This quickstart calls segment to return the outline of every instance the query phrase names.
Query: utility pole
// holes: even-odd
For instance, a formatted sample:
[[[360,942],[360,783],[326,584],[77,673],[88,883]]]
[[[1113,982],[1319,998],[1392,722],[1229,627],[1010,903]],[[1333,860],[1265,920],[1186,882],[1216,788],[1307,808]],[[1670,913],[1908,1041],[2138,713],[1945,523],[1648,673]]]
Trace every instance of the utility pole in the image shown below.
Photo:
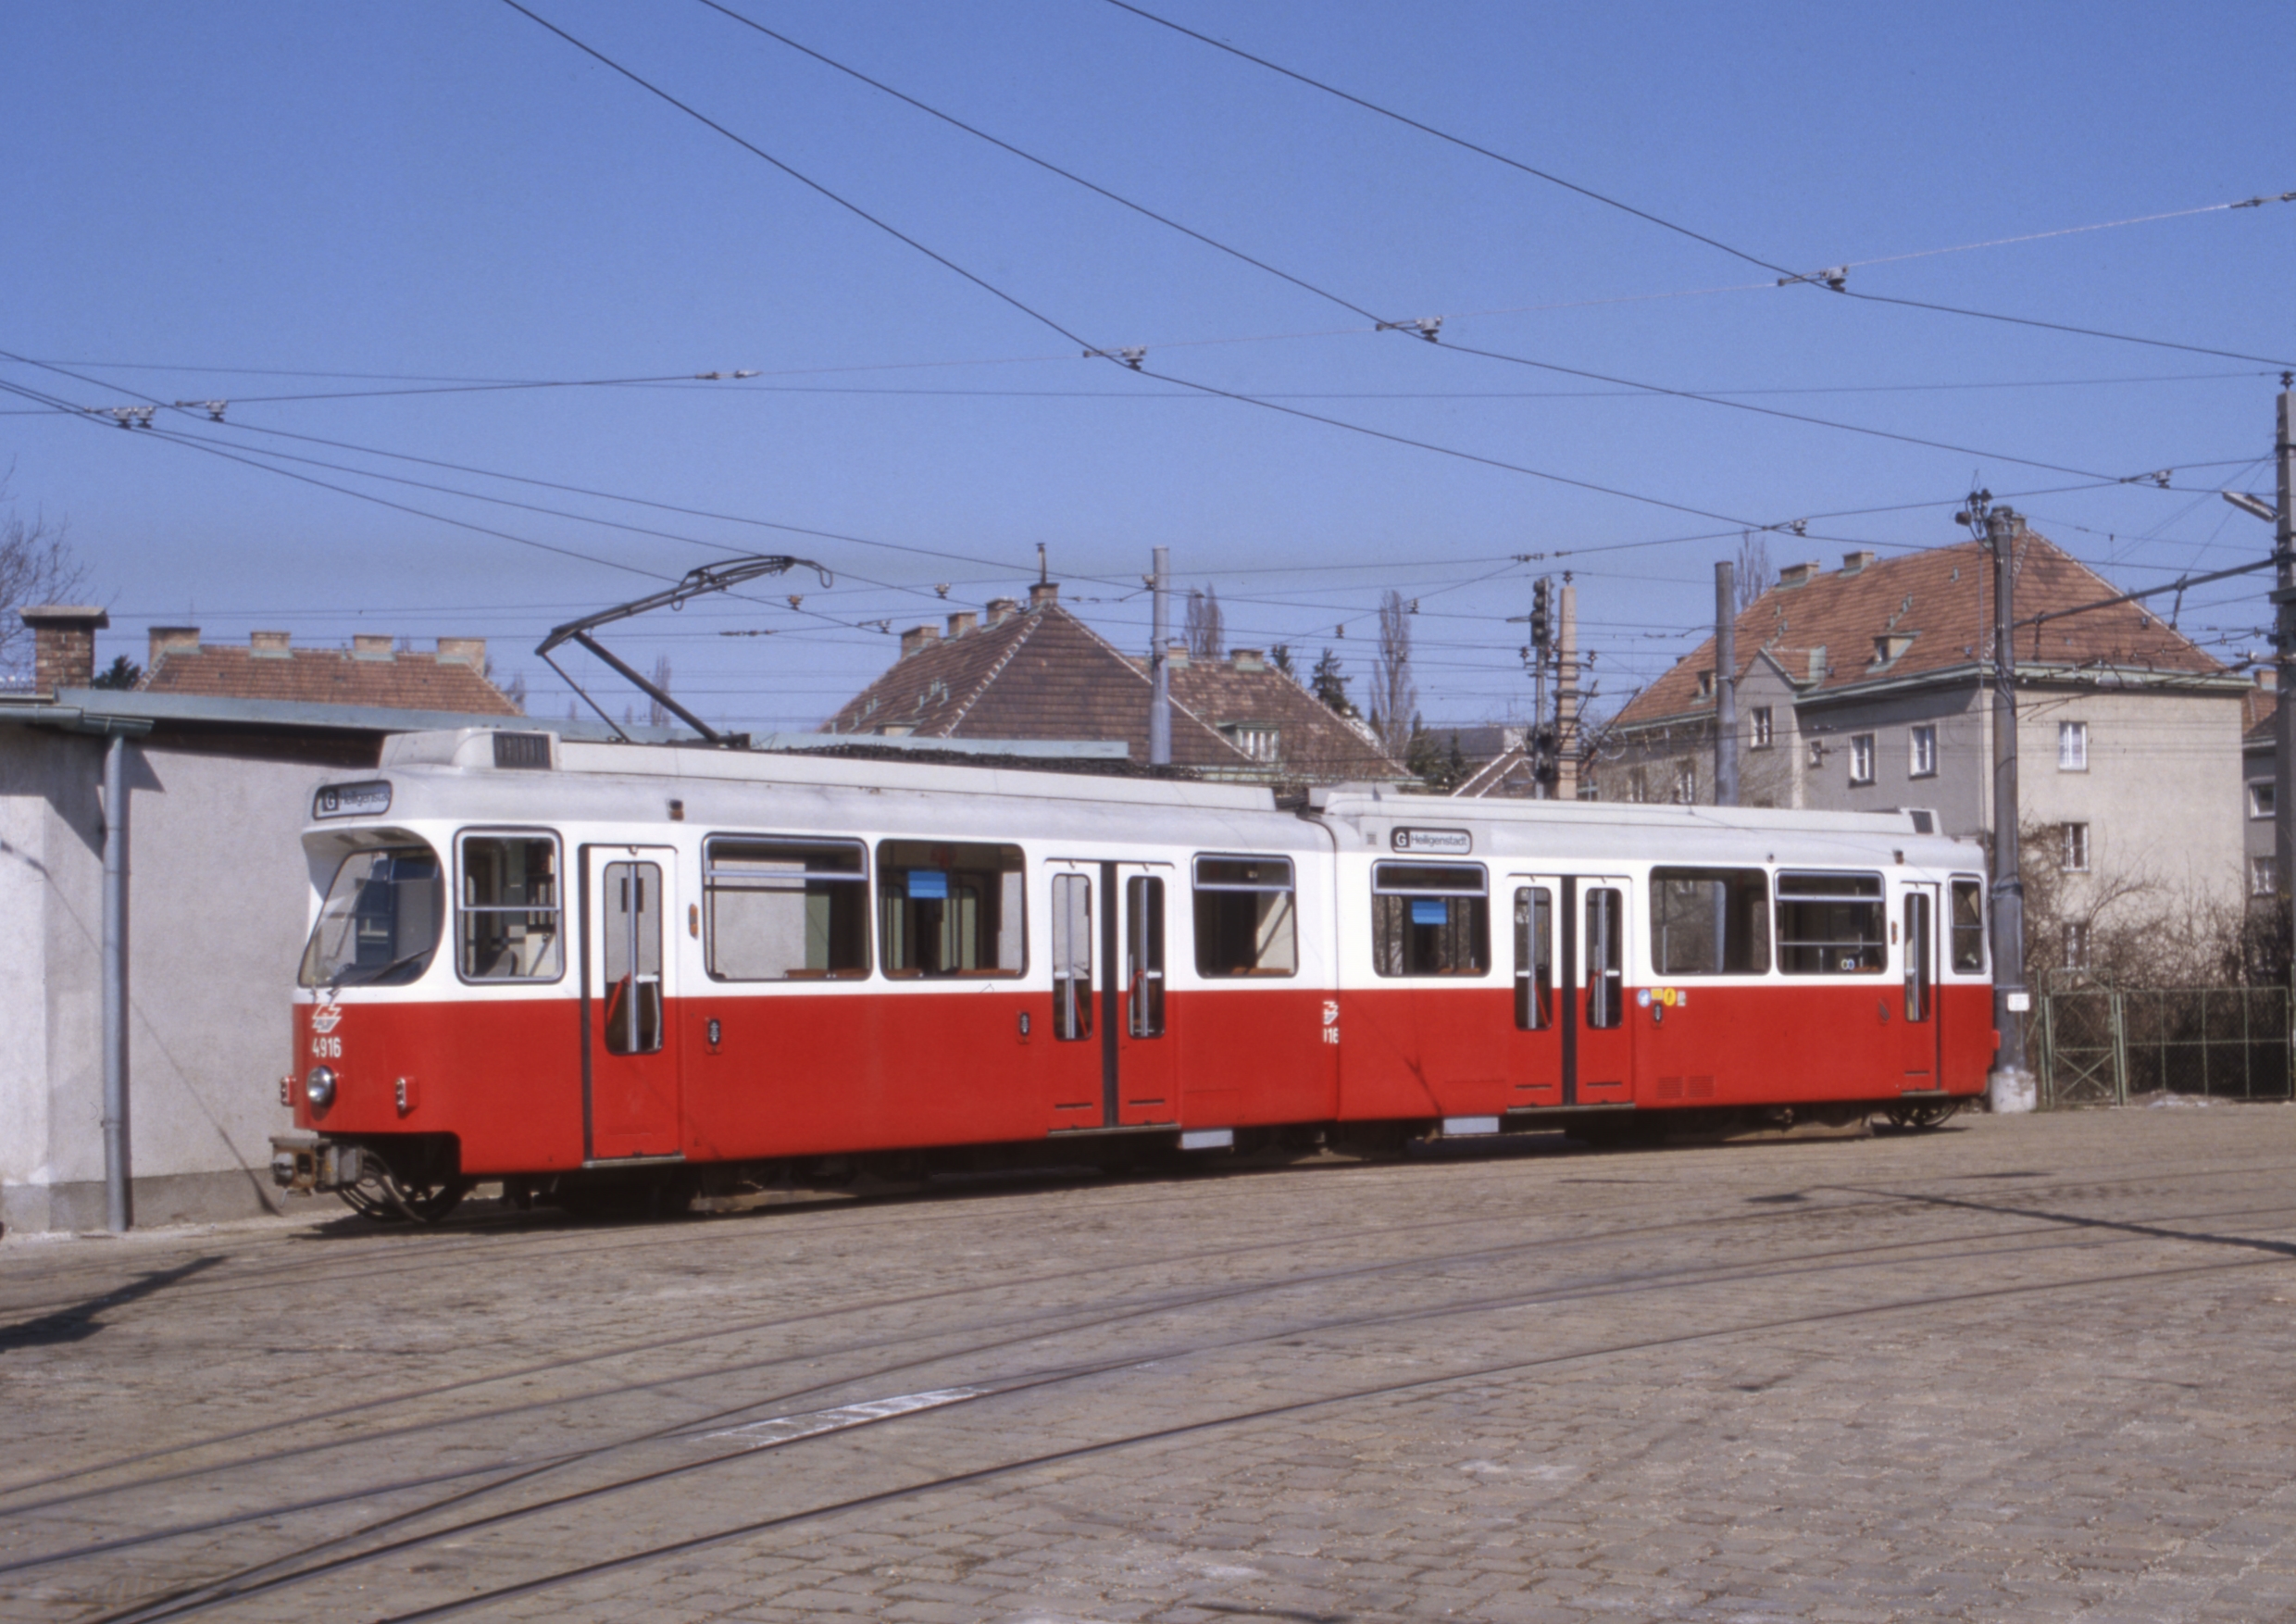
[[[1532,798],[1549,798],[1552,780],[1552,737],[1547,719],[1547,670],[1554,655],[1553,585],[1551,577],[1541,576],[1533,581],[1532,607],[1529,617],[1509,618],[1512,621],[1529,620],[1529,641],[1521,652],[1534,678],[1534,700],[1531,723],[1524,744],[1531,765]]]
[[[1575,588],[1566,570],[1560,592],[1557,634],[1557,685],[1555,706],[1555,799],[1576,800],[1578,793],[1578,668],[1575,601]]]
[[[1716,565],[1716,756],[1715,804],[1720,807],[1739,805],[1738,747],[1735,698],[1735,568],[1733,560],[1724,559]]]
[[[2036,1082],[2025,1060],[2025,1027],[2031,998],[2025,975],[2023,900],[2019,849],[2018,731],[2015,687],[2014,614],[2015,542],[2023,530],[2020,517],[2007,506],[1997,506],[1983,515],[1994,583],[1992,925],[1994,940],[1995,1027],[2000,1045],[1989,1081],[1989,1106],[1997,1113],[2030,1113],[2037,1105]]]
[[[1153,549],[1153,639],[1151,656],[1152,693],[1148,730],[1148,758],[1152,766],[1169,766],[1171,757],[1168,652],[1169,631],[1169,593],[1168,547],[1159,546]]]
[[[2291,894],[2296,893],[2296,697],[2290,693],[2291,674],[2296,674],[2296,393],[2290,393],[2296,376],[2283,371],[2277,403],[2276,445],[2277,496],[2275,534],[2276,589],[2272,594],[2275,605],[2276,693],[2275,860],[2275,887],[2281,925],[2290,931],[2291,950],[2296,950],[2296,914],[2291,914]]]

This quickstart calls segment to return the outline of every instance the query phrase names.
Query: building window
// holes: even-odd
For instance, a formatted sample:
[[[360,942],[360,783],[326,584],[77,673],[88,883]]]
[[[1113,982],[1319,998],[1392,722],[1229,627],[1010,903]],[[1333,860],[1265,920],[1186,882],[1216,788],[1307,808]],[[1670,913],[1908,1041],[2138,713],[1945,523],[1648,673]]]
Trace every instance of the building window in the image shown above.
[[[1255,722],[1239,722],[1223,725],[1220,730],[1239,750],[1255,762],[1275,762],[1279,756],[1279,729],[1273,724]]]
[[[1871,733],[1853,735],[1850,741],[1851,752],[1850,781],[1853,785],[1871,784],[1875,779],[1875,736]]]
[[[1937,771],[1937,728],[1933,725],[1914,726],[1910,731],[1909,767],[1910,776],[1917,778],[1934,776]]]
[[[2269,856],[2251,857],[2249,861],[2251,894],[2257,897],[2272,897],[2277,893],[2277,857]]]
[[[2085,771],[2088,768],[2088,733],[2086,721],[2065,721],[2058,725],[2059,769],[2065,771]]]
[[[2090,927],[2085,921],[2070,921],[2063,926],[2063,964],[2066,968],[2088,968],[2090,964]]]
[[[1809,741],[1807,747],[1807,765],[1813,768],[1822,768],[1824,762],[1826,748],[1824,742],[1815,738]]]
[[[1753,707],[1751,714],[1750,744],[1753,749],[1760,750],[1771,748],[1774,741],[1774,718],[1772,706]]]
[[[1672,800],[1678,804],[1690,805],[1697,802],[1697,768],[1694,761],[1678,762],[1676,767]]]
[[[2087,872],[2090,868],[2090,824],[2083,822],[2067,822],[2060,825],[2060,866],[2065,872]]]
[[[2275,815],[2276,782],[2271,780],[2251,781],[2247,786],[2248,815],[2251,819],[2272,819]]]

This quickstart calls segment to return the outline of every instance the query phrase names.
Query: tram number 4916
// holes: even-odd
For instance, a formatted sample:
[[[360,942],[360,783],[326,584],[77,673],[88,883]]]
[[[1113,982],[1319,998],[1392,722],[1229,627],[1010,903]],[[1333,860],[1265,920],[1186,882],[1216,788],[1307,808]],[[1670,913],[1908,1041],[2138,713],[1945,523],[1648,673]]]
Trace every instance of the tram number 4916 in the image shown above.
[[[314,1057],[325,1059],[337,1059],[342,1057],[342,1038],[335,1034],[313,1034],[310,1039],[310,1050]]]

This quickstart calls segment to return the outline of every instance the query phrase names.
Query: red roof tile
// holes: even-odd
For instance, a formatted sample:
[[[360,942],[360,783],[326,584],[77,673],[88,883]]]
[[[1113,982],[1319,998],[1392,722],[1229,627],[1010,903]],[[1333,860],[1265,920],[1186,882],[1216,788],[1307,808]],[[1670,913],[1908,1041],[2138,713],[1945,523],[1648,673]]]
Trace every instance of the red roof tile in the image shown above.
[[[519,708],[468,661],[402,650],[379,656],[337,649],[289,649],[258,652],[245,646],[201,644],[195,648],[178,645],[158,651],[140,687],[147,692],[481,715],[518,716]]]
[[[993,739],[1123,740],[1134,761],[1144,762],[1151,683],[1143,663],[1119,652],[1055,602],[907,653],[823,725],[823,732]],[[1172,668],[1172,762],[1222,775],[1330,781],[1403,776],[1400,767],[1278,670],[1237,670],[1231,663],[1192,662]],[[1257,761],[1219,730],[1250,722],[1277,729],[1279,760]]]
[[[1828,693],[1880,680],[1896,680],[1992,660],[1991,566],[1984,544],[1973,541],[1810,576],[1800,584],[1777,584],[1739,615],[1734,630],[1739,678],[1766,653],[1806,694]],[[2202,675],[2221,672],[2220,663],[2167,626],[2143,604],[2124,604],[2020,629],[2014,648],[2019,666],[2112,667]],[[2040,534],[2027,531],[2018,543],[2014,610],[2019,621],[2116,595],[2119,590]],[[1711,708],[1714,700],[1700,685],[1716,662],[1711,636],[1623,709],[1616,723],[1627,727]]]

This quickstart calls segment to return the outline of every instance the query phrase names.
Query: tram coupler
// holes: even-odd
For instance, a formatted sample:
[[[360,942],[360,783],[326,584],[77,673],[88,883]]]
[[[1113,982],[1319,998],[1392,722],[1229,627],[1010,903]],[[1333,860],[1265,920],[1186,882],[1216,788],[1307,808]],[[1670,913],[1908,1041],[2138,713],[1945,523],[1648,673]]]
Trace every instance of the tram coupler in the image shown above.
[[[275,1135],[272,1139],[271,1170],[275,1185],[293,1193],[329,1192],[357,1185],[375,1169],[369,1166],[369,1158],[359,1146],[337,1143],[307,1135]]]

